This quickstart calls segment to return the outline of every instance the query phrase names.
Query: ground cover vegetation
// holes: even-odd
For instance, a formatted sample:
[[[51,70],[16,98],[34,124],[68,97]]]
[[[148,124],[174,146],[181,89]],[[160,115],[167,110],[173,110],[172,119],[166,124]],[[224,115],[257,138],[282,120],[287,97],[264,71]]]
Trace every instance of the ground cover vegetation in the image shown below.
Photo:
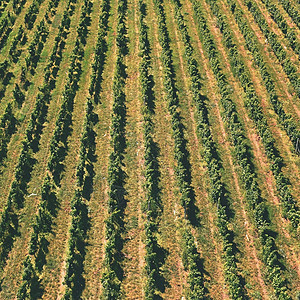
[[[0,6],[0,299],[7,299],[124,299],[298,299],[300,292],[299,196],[300,165],[299,44],[300,30],[299,1],[273,0],[98,0],[2,0]],[[250,278],[251,270],[258,270],[258,276]]]

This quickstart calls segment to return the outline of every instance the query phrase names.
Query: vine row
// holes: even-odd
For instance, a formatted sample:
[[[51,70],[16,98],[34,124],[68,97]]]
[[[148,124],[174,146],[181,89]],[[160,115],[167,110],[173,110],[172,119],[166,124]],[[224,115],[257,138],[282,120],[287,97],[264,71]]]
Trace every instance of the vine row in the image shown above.
[[[300,83],[297,69],[288,57],[286,52],[281,44],[278,40],[277,36],[270,28],[259,9],[256,3],[252,0],[243,0],[248,9],[252,14],[255,21],[258,25],[265,36],[273,51],[283,68],[283,69],[290,81],[295,90],[296,94],[300,97]],[[233,12],[236,6],[236,3],[231,3],[231,9]]]
[[[281,201],[283,205],[283,213],[284,217],[290,220],[294,228],[299,227],[300,215],[296,202],[293,198],[289,186],[289,182],[282,172],[283,164],[283,160],[275,144],[275,140],[269,128],[266,118],[264,114],[246,67],[239,54],[229,27],[216,4],[208,0],[221,25],[221,32],[224,37],[222,41],[224,45],[228,50],[228,54],[230,59],[230,63],[234,74],[240,81],[246,95],[246,106],[249,111],[250,117],[254,122],[261,138],[265,151],[270,163],[270,168],[275,178],[277,190]],[[234,12],[238,5],[231,0],[226,0],[231,8],[235,7]],[[299,134],[297,131],[295,135]]]
[[[64,299],[74,299],[80,297],[84,286],[84,280],[82,275],[83,271],[85,255],[85,247],[87,235],[87,231],[89,227],[88,204],[83,198],[87,193],[86,189],[90,178],[92,178],[94,172],[92,163],[95,157],[95,133],[93,128],[97,120],[97,116],[93,111],[94,107],[94,103],[98,103],[99,97],[94,95],[94,101],[89,97],[87,102],[85,119],[83,132],[81,140],[79,162],[77,166],[76,176],[77,180],[75,195],[71,203],[71,216],[72,216],[68,246],[68,253],[66,261],[66,273],[64,283],[66,287]],[[91,80],[95,79],[94,83],[98,88],[96,93],[98,93],[101,86],[104,61],[106,50],[106,43],[105,38],[107,34],[110,5],[110,0],[104,0],[101,5],[101,11],[99,19],[99,28],[93,66],[97,66],[97,71],[92,73]]]
[[[1,151],[0,164],[7,155],[7,146],[11,139],[11,137],[20,123],[15,119],[13,112],[13,107],[17,106],[19,108],[21,107],[26,98],[24,93],[26,92],[21,89],[28,86],[29,82],[25,74],[28,67],[26,69],[23,65],[22,69],[21,84],[16,83],[13,92],[13,101],[7,105],[5,114],[1,118],[1,124],[5,125],[8,128],[13,128],[13,130],[7,130],[3,127],[0,126],[1,133],[0,136],[0,153]],[[8,83],[13,75],[9,70],[13,63],[17,62],[22,51],[17,49],[17,44],[20,43],[23,45],[27,42],[27,35],[26,30],[20,25],[17,35],[13,41],[12,45],[9,51],[11,57],[11,61],[7,60],[0,64],[0,73],[4,87],[1,88],[0,97],[3,97]],[[28,60],[33,59],[34,62],[28,62],[31,66],[31,73],[34,73],[33,64],[36,66],[40,58],[40,54],[45,44],[48,34],[48,30],[43,19],[38,26],[34,34],[34,38],[28,49],[29,53]],[[49,7],[52,7],[51,12],[51,20],[50,17],[48,23],[53,19],[56,13],[55,7],[56,8],[60,0],[49,2]],[[7,119],[7,112],[10,112],[10,117]],[[45,15],[47,15],[48,9]],[[17,58],[15,60],[15,54]]]
[[[102,296],[105,299],[119,299],[121,296],[121,283],[123,279],[123,271],[121,263],[123,259],[122,251],[124,242],[122,236],[124,229],[124,210],[126,206],[125,193],[124,188],[125,174],[123,167],[124,152],[126,147],[125,132],[126,119],[125,92],[126,68],[124,60],[128,51],[127,44],[127,30],[126,26],[127,4],[127,0],[119,0],[117,8],[117,34],[116,38],[117,54],[115,70],[113,81],[113,101],[112,121],[110,134],[111,138],[112,151],[109,157],[108,178],[109,189],[108,196],[108,216],[105,221],[106,225],[106,239],[104,263],[104,269],[101,280],[103,289]]]
[[[42,199],[39,206],[29,246],[29,254],[25,259],[23,272],[23,282],[19,290],[18,295],[19,299],[25,299],[33,290],[36,285],[37,278],[39,279],[42,273],[43,267],[46,263],[45,256],[48,250],[48,243],[47,238],[51,231],[54,218],[56,217],[58,204],[56,194],[56,184],[59,184],[60,179],[55,178],[49,169],[49,164],[51,160],[54,148],[51,148],[48,163],[48,171],[45,177],[42,188]],[[65,129],[70,125],[69,121],[72,114],[72,107],[71,103],[74,99],[77,90],[76,87],[80,78],[81,62],[83,58],[87,34],[87,28],[90,24],[90,16],[92,4],[89,0],[85,0],[82,6],[79,24],[77,28],[77,36],[71,59],[68,75],[68,81],[65,86],[65,91],[70,87],[74,88],[73,98],[64,99],[57,121],[52,141],[56,141],[61,137],[65,142],[69,134],[60,130],[59,122],[67,122],[63,125]],[[61,59],[61,51],[65,44],[63,41],[67,38],[67,30],[70,25],[70,21],[69,17],[73,14],[75,1],[69,1],[65,12],[51,57],[51,62],[46,69],[45,79],[54,88],[53,80],[56,75]],[[74,245],[74,239],[79,243],[79,239],[75,239],[72,233],[78,229],[77,225],[83,230],[88,225],[84,222],[87,220],[87,208],[81,198],[80,189],[77,189],[71,204],[72,208],[72,217],[74,216],[70,230],[71,234],[70,242],[69,246]],[[81,147],[80,163],[85,167],[86,161],[85,153],[89,155],[93,148],[93,134],[91,121],[94,116],[92,112],[93,108],[92,102],[88,101],[86,111],[86,119],[84,125],[84,132],[81,141],[85,148]],[[64,283],[67,286],[64,298],[69,299],[77,292],[82,290],[81,280],[80,274],[75,272],[75,279],[78,280],[78,285],[73,290],[72,283],[72,279],[67,276],[72,272],[67,272]],[[76,252],[68,256],[67,263],[76,256],[79,260],[78,253]],[[28,260],[31,264],[31,273],[25,271],[28,267]],[[63,114],[70,116],[63,120],[59,117]],[[81,207],[81,213],[77,212],[78,207]],[[32,256],[35,260],[34,264],[31,263]],[[85,224],[81,227],[81,222],[77,223],[78,220]],[[71,109],[68,111],[64,110],[67,108]],[[66,101],[69,101],[68,105],[66,105]],[[79,172],[77,177],[79,179]]]
[[[0,17],[1,17],[6,8],[10,1],[11,0],[4,0],[0,2]],[[18,2],[18,0],[14,0],[14,2]]]
[[[287,39],[288,40],[291,47],[299,57],[300,55],[300,44],[294,29],[288,26],[287,22],[281,14],[280,11],[276,5],[269,0],[261,0],[265,5],[272,18],[277,24],[279,28],[280,28],[284,35]]]
[[[300,134],[297,128],[296,124],[291,115],[287,114],[284,109],[282,104],[278,98],[278,96],[275,90],[275,83],[271,76],[270,72],[267,69],[267,65],[259,49],[258,41],[255,37],[254,32],[250,28],[244,18],[240,8],[236,7],[232,12],[238,25],[241,32],[245,39],[247,49],[251,52],[254,58],[254,61],[259,68],[264,84],[269,94],[269,100],[272,105],[275,112],[278,116],[278,119],[283,128],[284,128],[292,143],[296,152],[300,153],[300,149],[297,148],[298,142],[300,139]],[[216,10],[215,14],[220,15]]]
[[[263,250],[263,260],[268,270],[268,276],[274,287],[276,294],[280,295],[281,299],[291,299],[288,294],[287,283],[283,276],[283,272],[282,265],[271,227],[271,223],[266,203],[261,196],[261,192],[257,182],[257,177],[252,164],[250,150],[244,134],[244,129],[238,117],[235,105],[231,99],[228,81],[220,66],[220,58],[215,44],[199,4],[193,1],[193,6],[195,18],[197,19],[200,32],[204,47],[209,59],[210,64],[216,78],[221,95],[221,103],[224,109],[224,113],[223,118],[228,127],[235,150],[235,156],[242,170],[241,176],[246,192],[246,199],[254,217],[256,227],[259,235]]]
[[[176,87],[175,78],[175,73],[173,65],[171,49],[170,48],[170,40],[166,24],[166,19],[164,10],[162,0],[153,0],[156,9],[158,20],[159,42],[162,48],[161,58],[164,69],[164,85],[169,112],[171,117],[173,137],[175,142],[175,150],[174,148],[175,159],[177,163],[176,170],[176,174],[181,194],[181,204],[184,209],[185,218],[193,223],[197,222],[196,217],[195,197],[193,189],[191,185],[191,175],[189,158],[189,154],[186,145],[187,142],[184,136],[184,128],[181,120],[182,118],[178,109],[179,107],[178,91]]]
[[[15,178],[12,184],[9,194],[6,206],[3,212],[0,225],[0,259],[2,267],[13,244],[14,239],[18,231],[19,224],[18,217],[18,212],[23,205],[27,191],[27,185],[30,179],[32,169],[34,165],[35,161],[33,154],[36,149],[33,145],[38,144],[42,128],[45,121],[48,109],[48,105],[51,99],[51,85],[46,77],[44,82],[36,99],[35,107],[33,111],[25,133],[25,138],[22,144],[22,149],[15,172]],[[60,27],[60,32],[69,28],[69,25],[68,21],[65,25]],[[74,0],[69,0],[68,5],[69,9],[74,1]],[[54,62],[50,58],[49,66]],[[41,192],[43,196],[47,196],[49,194]],[[30,267],[29,260],[25,266]],[[72,11],[70,9],[69,13],[71,16]],[[47,187],[43,186],[42,191]],[[68,19],[69,15],[66,15]],[[64,21],[67,18],[63,18]]]
[[[222,179],[221,171],[223,167],[214,142],[211,131],[211,125],[209,120],[207,107],[201,94],[201,77],[198,68],[198,64],[194,56],[194,51],[181,11],[181,4],[179,0],[173,0],[175,7],[175,18],[185,49],[185,56],[187,64],[188,73],[191,80],[191,84],[192,98],[196,105],[198,122],[197,130],[202,139],[204,147],[204,158],[207,164],[210,181],[211,185],[210,190],[210,196],[214,203],[217,204],[218,229],[223,241],[224,262],[225,276],[229,286],[229,290],[230,294],[233,299],[245,299],[245,289],[240,275],[239,275],[235,253],[236,244],[234,242],[234,235],[233,231],[229,229],[230,215],[232,212],[230,205],[230,199],[226,191],[225,185]]]
[[[0,23],[0,49],[2,49],[5,44],[15,22],[16,16],[12,13],[8,11],[6,16],[3,18],[2,19]]]
[[[161,190],[159,185],[160,179],[160,174],[158,158],[158,147],[153,138],[154,125],[152,119],[154,114],[155,98],[153,88],[154,84],[153,77],[150,73],[151,69],[151,59],[150,55],[151,51],[148,36],[148,28],[145,23],[146,11],[146,6],[143,0],[139,0],[139,11],[140,15],[139,20],[139,48],[141,59],[139,67],[141,89],[142,93],[141,97],[143,102],[142,112],[144,121],[144,145],[145,149],[144,160],[145,160],[146,198],[143,204],[143,209],[146,213],[146,220],[144,225],[146,237],[146,251],[145,260],[146,264],[145,268],[147,277],[145,287],[145,299],[161,299],[158,293],[163,292],[164,288],[161,283],[164,281],[161,268],[164,264],[165,256],[164,248],[159,244],[157,239],[159,222],[158,218],[161,214],[162,210],[161,195]]]
[[[298,27],[300,30],[300,15],[298,10],[292,5],[291,1],[287,0],[278,0],[282,5],[286,11]]]

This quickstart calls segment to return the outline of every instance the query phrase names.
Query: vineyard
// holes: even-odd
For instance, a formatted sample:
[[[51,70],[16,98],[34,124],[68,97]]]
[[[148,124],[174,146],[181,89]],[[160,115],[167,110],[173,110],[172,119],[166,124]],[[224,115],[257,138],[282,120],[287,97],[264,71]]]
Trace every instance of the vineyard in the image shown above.
[[[285,300],[300,299],[300,14],[300,0],[0,0],[0,299],[192,299],[276,299]]]

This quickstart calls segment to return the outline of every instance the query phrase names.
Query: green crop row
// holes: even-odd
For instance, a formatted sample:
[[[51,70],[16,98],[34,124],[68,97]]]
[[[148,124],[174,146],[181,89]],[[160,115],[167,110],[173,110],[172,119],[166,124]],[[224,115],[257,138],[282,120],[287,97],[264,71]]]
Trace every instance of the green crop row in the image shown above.
[[[85,119],[82,137],[81,138],[79,163],[76,171],[77,185],[74,197],[71,202],[71,226],[69,230],[68,254],[66,261],[66,273],[64,283],[66,287],[64,299],[72,299],[79,298],[83,290],[84,286],[83,271],[85,255],[86,252],[85,247],[87,235],[87,231],[89,227],[88,206],[87,202],[83,198],[88,181],[93,175],[93,168],[92,164],[95,154],[95,133],[93,128],[97,119],[95,113],[93,112],[94,108],[93,100],[88,98],[86,109]],[[101,88],[102,75],[106,46],[105,38],[107,33],[108,26],[107,26],[110,7],[110,2],[107,0],[102,2],[101,9],[101,13],[99,19],[99,28],[97,41],[97,45],[95,51],[94,65],[97,65],[98,71],[95,79],[95,73],[92,73],[91,78],[97,80],[93,83]],[[97,100],[100,98],[97,95]]]
[[[7,6],[11,0],[3,0],[1,1],[0,2],[0,19]],[[20,5],[19,4],[19,2],[25,1],[27,0],[13,0],[13,3],[16,2],[16,6]]]
[[[240,81],[246,95],[246,106],[249,111],[250,118],[253,120],[260,135],[264,147],[270,163],[270,168],[272,171],[276,181],[276,185],[283,207],[284,217],[288,218],[292,223],[293,227],[297,228],[299,224],[299,219],[300,217],[298,208],[295,201],[292,196],[289,187],[288,180],[284,175],[282,171],[283,164],[283,160],[275,144],[275,140],[270,129],[254,88],[246,67],[239,54],[230,29],[226,22],[226,21],[218,7],[215,3],[208,1],[212,6],[213,11],[215,11],[219,21],[222,26],[223,42],[228,51],[231,66],[234,74]],[[228,0],[228,2],[231,7],[235,6],[234,12],[237,8],[237,4],[232,0]],[[295,143],[297,142],[299,133],[295,130]]]
[[[159,186],[160,176],[157,145],[153,139],[153,134],[154,126],[152,119],[154,114],[155,98],[153,88],[154,84],[153,77],[150,73],[151,71],[151,51],[148,36],[148,28],[145,22],[146,10],[146,6],[142,0],[139,0],[139,11],[140,15],[139,22],[139,48],[141,59],[139,66],[142,104],[143,103],[142,111],[144,122],[144,142],[145,152],[144,157],[146,186],[146,198],[143,204],[143,209],[146,213],[145,229],[146,239],[145,243],[146,252],[145,259],[146,283],[144,288],[145,294],[144,298],[148,300],[159,298],[159,293],[164,290],[161,284],[162,274],[161,268],[164,262],[163,248],[159,245],[157,237],[158,233],[159,219],[162,209],[161,197],[160,195],[161,191]]]
[[[49,171],[44,180],[42,188],[42,197],[33,227],[29,248],[29,254],[24,261],[23,278],[23,282],[19,289],[18,296],[19,299],[25,299],[35,292],[35,297],[40,293],[42,293],[40,285],[40,277],[46,262],[45,257],[48,247],[47,237],[51,232],[53,221],[57,213],[57,200],[55,188],[55,183],[59,184],[60,178],[55,177],[58,173],[51,173],[49,166],[53,157],[53,148],[51,148],[48,163],[48,169]],[[81,63],[84,53],[87,28],[90,23],[90,16],[92,4],[89,0],[85,0],[82,6],[79,24],[77,28],[77,36],[71,59],[69,70],[68,80],[65,86],[65,92],[71,85],[74,89],[74,94],[69,94],[69,99],[64,98],[56,125],[53,138],[51,142],[66,141],[67,137],[67,133],[59,130],[62,128],[66,129],[69,125],[69,118],[62,119],[60,116],[64,113],[66,115],[71,116],[71,111],[65,111],[66,108],[72,109],[72,105],[67,105],[66,101],[72,102],[76,94],[76,87],[80,77]],[[70,26],[70,17],[73,14],[75,1],[69,1],[65,10],[58,35],[50,58],[50,62],[46,68],[45,80],[53,89],[57,70],[61,61],[61,56],[65,43],[63,42],[67,37],[67,31]],[[78,237],[73,236],[77,229],[76,225],[84,223],[83,227],[80,227],[81,231],[86,224],[87,216],[87,209],[81,199],[80,189],[78,189],[71,203],[72,209],[72,223],[70,231],[69,247],[73,246],[76,239],[75,247],[80,245]],[[75,293],[81,290],[79,283],[74,289],[72,285],[72,280],[75,276],[70,277],[69,261],[74,259],[74,266],[76,261],[73,256],[76,256],[80,262],[80,255],[78,258],[78,252],[75,251],[67,256],[67,270],[64,282],[67,286],[64,298],[69,299]],[[93,115],[91,112],[92,106],[88,101],[86,120],[84,124],[84,132],[82,138],[82,143],[85,149],[81,149],[80,162],[86,164],[82,160],[87,158],[83,155],[88,152],[92,144],[86,136],[91,125],[91,119]],[[33,265],[31,261],[33,256],[35,260]],[[62,121],[67,123],[61,126]],[[81,209],[79,214],[77,209]],[[82,221],[77,224],[77,220]],[[74,267],[75,275],[79,274],[75,271]]]
[[[269,94],[269,100],[275,112],[278,116],[278,119],[280,123],[285,130],[290,139],[293,144],[295,151],[298,151],[297,146],[298,141],[300,138],[300,134],[297,128],[296,124],[291,115],[287,114],[284,109],[282,103],[281,103],[275,90],[275,83],[271,76],[270,72],[267,69],[267,65],[259,49],[259,45],[254,33],[248,25],[243,16],[241,9],[236,6],[232,12],[238,25],[241,32],[245,39],[246,45],[248,49],[253,55],[255,64],[258,66],[265,86]],[[215,13],[218,14],[218,12]]]
[[[198,69],[198,65],[194,55],[194,51],[181,11],[181,4],[179,0],[173,0],[175,7],[175,19],[182,38],[185,49],[184,55],[186,59],[188,72],[191,80],[191,88],[193,100],[196,103],[198,124],[197,129],[204,145],[204,158],[207,164],[211,186],[210,191],[211,198],[216,205],[217,203],[218,229],[223,241],[223,250],[225,277],[229,286],[230,295],[235,299],[244,299],[245,295],[244,287],[240,275],[238,274],[237,261],[235,255],[234,233],[228,227],[230,219],[230,199],[226,191],[222,178],[221,171],[223,167],[214,142],[211,131],[211,125],[209,121],[206,104],[201,94],[201,77]],[[195,294],[191,299],[197,299],[197,294]],[[193,280],[197,280],[196,276]]]
[[[296,94],[300,97],[300,86],[299,75],[297,69],[288,57],[286,52],[281,44],[278,40],[277,36],[270,28],[264,17],[260,11],[257,5],[254,1],[250,0],[243,0],[248,9],[252,14],[256,22],[265,36],[273,51],[283,68],[283,69],[290,81],[295,90]],[[231,10],[234,11],[236,4],[232,2],[231,6]]]
[[[295,32],[295,30],[289,26],[284,18],[281,14],[279,9],[277,7],[272,1],[268,0],[262,0],[262,1],[266,6],[266,7],[272,18],[277,24],[289,42],[290,45],[297,55],[300,56],[300,48],[299,41]]]
[[[250,151],[244,134],[244,130],[238,116],[235,105],[230,98],[230,94],[228,81],[220,66],[220,57],[214,41],[200,7],[196,2],[193,2],[195,15],[197,20],[203,41],[204,46],[210,62],[211,67],[215,75],[221,95],[221,103],[224,109],[224,114],[223,118],[228,127],[235,150],[235,156],[242,170],[241,174],[242,182],[244,182],[244,187],[246,191],[246,199],[254,217],[256,227],[258,231],[263,250],[263,259],[269,272],[269,278],[273,284],[277,294],[284,299],[290,299],[287,290],[287,285],[286,281],[283,277],[282,271],[282,264],[279,258],[280,256],[274,239],[266,203],[261,196],[261,192],[258,186],[257,177],[252,164]]]
[[[39,23],[34,34],[34,38],[28,49],[29,54],[26,59],[26,69],[23,65],[22,71],[23,75],[21,77],[21,87],[25,87],[28,86],[29,82],[25,76],[30,65],[32,74],[40,59],[40,55],[48,36],[48,30],[43,19],[40,24]],[[3,97],[8,83],[13,75],[9,68],[12,67],[12,64],[17,62],[22,51],[16,48],[18,44],[24,45],[26,43],[28,30],[24,29],[21,25],[16,36],[13,41],[9,51],[12,60],[7,59],[0,64],[0,77],[4,86],[2,88],[0,92],[0,97]],[[6,114],[1,117],[2,124],[9,128],[14,128],[14,130],[6,130],[5,127],[1,127],[0,142],[0,152],[2,153],[0,161],[1,163],[7,154],[7,146],[13,133],[15,132],[16,128],[20,123],[16,121],[13,111],[14,104],[10,102],[7,106],[6,111],[10,111],[11,115],[8,119]],[[13,98],[18,108],[21,107],[26,98],[24,93],[18,84],[16,82],[13,92]],[[58,0],[50,2],[53,3],[48,5],[48,10],[51,7],[51,18],[49,18],[48,23],[53,19],[56,13],[55,9],[60,1]],[[48,11],[47,9],[44,19],[46,16]],[[13,122],[11,125],[8,123]]]
[[[124,195],[124,186],[125,174],[123,170],[123,166],[124,152],[126,147],[125,132],[126,119],[125,92],[126,67],[124,60],[127,53],[127,30],[126,26],[127,4],[127,0],[119,0],[117,10],[117,34],[116,38],[117,54],[116,63],[113,81],[113,106],[111,128],[110,134],[111,138],[112,151],[109,157],[108,178],[109,189],[108,196],[108,216],[105,221],[106,225],[106,239],[104,263],[104,268],[101,280],[103,288],[101,296],[105,299],[119,299],[121,296],[121,283],[123,278],[122,259],[123,238],[122,234],[124,230],[124,210],[126,206],[126,201]]]
[[[46,118],[47,112],[47,106],[51,98],[50,92],[50,88],[47,81],[46,81],[40,89],[40,92],[36,99],[35,107],[32,113],[25,133],[26,137],[22,143],[22,148],[15,171],[14,180],[10,188],[10,190],[6,205],[2,214],[0,225],[0,265],[4,265],[8,254],[13,246],[14,239],[18,232],[19,223],[19,217],[18,212],[23,205],[27,191],[27,187],[35,161],[33,157],[33,152],[37,150],[34,145],[38,144],[42,128]]]
[[[278,0],[283,6],[286,11],[298,27],[300,30],[300,17],[299,10],[298,10],[292,5],[291,1],[287,0]]]

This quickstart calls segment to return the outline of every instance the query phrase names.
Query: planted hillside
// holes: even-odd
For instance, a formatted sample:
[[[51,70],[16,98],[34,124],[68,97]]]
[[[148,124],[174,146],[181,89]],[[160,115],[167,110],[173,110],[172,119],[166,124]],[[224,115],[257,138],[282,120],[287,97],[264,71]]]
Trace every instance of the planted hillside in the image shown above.
[[[151,300],[174,299],[237,299],[299,299],[300,269],[299,217],[300,181],[299,26],[299,1],[270,0],[78,0],[1,0],[0,5],[0,289],[0,299],[140,299]]]

